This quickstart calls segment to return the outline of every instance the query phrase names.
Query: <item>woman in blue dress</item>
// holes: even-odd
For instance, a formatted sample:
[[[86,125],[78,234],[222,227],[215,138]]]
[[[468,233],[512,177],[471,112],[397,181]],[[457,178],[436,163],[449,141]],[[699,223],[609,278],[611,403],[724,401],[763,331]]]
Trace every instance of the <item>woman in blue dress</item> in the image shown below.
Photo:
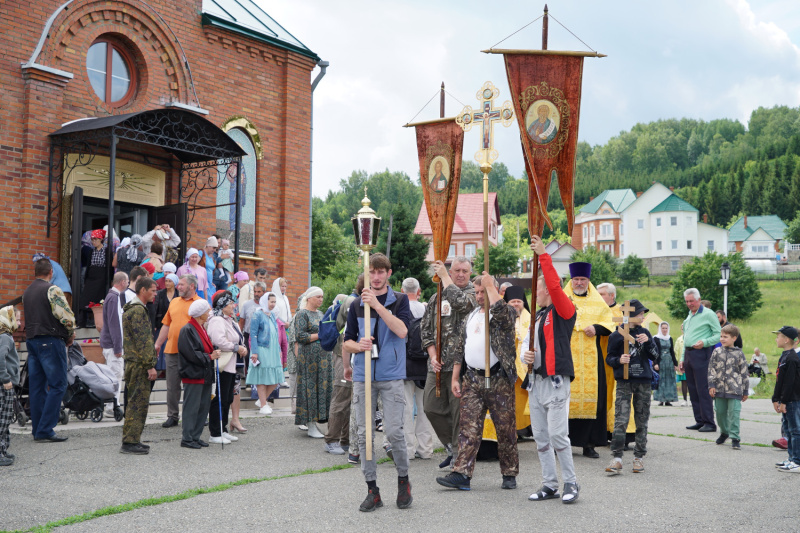
[[[261,407],[259,412],[263,415],[270,415],[273,411],[266,400],[272,392],[284,379],[283,367],[281,361],[281,351],[279,330],[277,322],[277,317],[273,311],[276,304],[276,296],[270,292],[264,295],[260,302],[260,308],[255,311],[251,320],[250,333],[251,353],[249,366],[246,379],[246,385],[256,385]]]
[[[662,322],[659,326],[659,333],[653,337],[659,348],[660,357],[658,361],[658,366],[657,370],[660,375],[660,386],[654,393],[654,400],[659,401],[659,405],[671,406],[673,401],[677,402],[678,398],[677,391],[676,375],[675,371],[678,365],[675,354],[674,345],[673,341],[670,335],[670,325],[666,322]]]

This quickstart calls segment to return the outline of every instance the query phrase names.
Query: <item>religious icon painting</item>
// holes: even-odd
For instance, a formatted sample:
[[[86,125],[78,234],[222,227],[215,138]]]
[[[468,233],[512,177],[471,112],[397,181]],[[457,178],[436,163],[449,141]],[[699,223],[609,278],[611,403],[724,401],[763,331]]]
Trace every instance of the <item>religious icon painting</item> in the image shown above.
[[[531,140],[535,143],[543,145],[548,144],[554,140],[559,132],[560,120],[560,115],[555,105],[547,99],[540,99],[531,103],[527,111],[525,119],[526,130]]]
[[[444,156],[435,156],[431,161],[428,171],[428,184],[430,189],[434,192],[441,193],[446,190],[449,182],[450,174],[450,163]]]

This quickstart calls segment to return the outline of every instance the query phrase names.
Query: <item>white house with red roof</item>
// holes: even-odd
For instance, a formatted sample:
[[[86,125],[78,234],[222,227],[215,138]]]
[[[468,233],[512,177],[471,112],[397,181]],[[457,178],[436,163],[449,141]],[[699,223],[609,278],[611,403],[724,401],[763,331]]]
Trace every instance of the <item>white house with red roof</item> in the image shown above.
[[[476,254],[478,249],[482,248],[483,230],[483,193],[466,193],[459,195],[453,230],[447,262],[448,264],[456,255],[462,255],[472,259]],[[497,193],[489,192],[489,245],[496,245],[500,242],[499,229],[500,217]],[[423,201],[414,232],[423,236],[431,242],[426,260],[430,262],[434,260],[433,252],[432,231],[426,205]]]

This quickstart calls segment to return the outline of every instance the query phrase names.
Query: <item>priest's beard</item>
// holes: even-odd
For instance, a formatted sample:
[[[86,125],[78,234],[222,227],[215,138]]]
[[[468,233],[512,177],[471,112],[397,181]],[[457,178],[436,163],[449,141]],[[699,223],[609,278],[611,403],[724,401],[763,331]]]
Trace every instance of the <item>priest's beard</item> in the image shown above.
[[[575,296],[579,296],[584,297],[587,295],[588,290],[586,290],[581,293],[580,293],[573,291],[575,295]]]

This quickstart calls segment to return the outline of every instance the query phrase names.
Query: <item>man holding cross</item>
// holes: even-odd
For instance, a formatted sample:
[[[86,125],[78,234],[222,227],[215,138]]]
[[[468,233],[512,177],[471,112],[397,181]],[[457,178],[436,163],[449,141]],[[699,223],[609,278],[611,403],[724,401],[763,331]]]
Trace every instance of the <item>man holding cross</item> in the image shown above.
[[[643,458],[646,453],[647,427],[650,412],[652,371],[650,361],[656,361],[660,354],[649,331],[641,325],[645,314],[650,311],[640,302],[634,299],[622,306],[623,318],[614,320],[621,325],[609,336],[607,362],[613,369],[616,382],[615,423],[611,445],[612,461],[605,470],[610,476],[621,473],[626,431],[629,422],[632,398],[636,430],[633,469],[634,473],[644,472]]]

